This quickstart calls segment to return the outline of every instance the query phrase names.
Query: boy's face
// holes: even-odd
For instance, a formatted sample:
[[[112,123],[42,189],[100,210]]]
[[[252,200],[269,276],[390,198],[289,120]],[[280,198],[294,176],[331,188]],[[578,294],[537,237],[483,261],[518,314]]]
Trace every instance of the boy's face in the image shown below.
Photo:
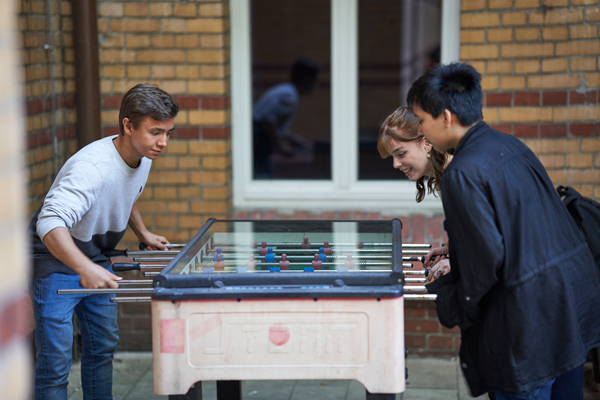
[[[156,120],[149,116],[145,116],[136,129],[128,120],[124,122],[125,133],[130,135],[132,146],[139,154],[140,158],[145,157],[151,160],[157,159],[161,154],[168,144],[169,136],[174,129],[174,118],[163,121]]]
[[[451,148],[450,137],[445,121],[445,117],[443,113],[436,118],[433,118],[432,115],[424,111],[416,102],[412,107],[413,112],[416,116],[419,122],[419,134],[424,135],[426,138],[436,151],[441,152]]]

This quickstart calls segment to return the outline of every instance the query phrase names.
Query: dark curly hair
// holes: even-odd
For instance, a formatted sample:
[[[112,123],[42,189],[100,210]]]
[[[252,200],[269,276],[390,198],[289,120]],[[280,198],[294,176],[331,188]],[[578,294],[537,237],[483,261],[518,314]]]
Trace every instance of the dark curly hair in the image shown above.
[[[418,135],[418,120],[409,107],[400,107],[387,117],[381,125],[377,146],[380,155],[384,159],[391,155],[388,149],[390,139],[402,142],[408,142],[412,141],[421,142],[426,138],[422,135]],[[441,190],[441,181],[443,171],[448,161],[448,154],[445,152],[438,152],[431,148],[431,161],[433,166],[434,174],[427,180],[427,192],[436,196]],[[425,177],[421,177],[416,182],[417,190],[416,201],[421,202],[424,198],[426,193],[425,182]]]

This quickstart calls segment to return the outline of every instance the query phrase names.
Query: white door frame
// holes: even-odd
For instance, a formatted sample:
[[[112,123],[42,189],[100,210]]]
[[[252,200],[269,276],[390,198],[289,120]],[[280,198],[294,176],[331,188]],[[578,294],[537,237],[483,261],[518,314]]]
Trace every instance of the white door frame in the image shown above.
[[[233,203],[235,208],[290,210],[296,209],[311,210],[362,210],[409,213],[414,211],[435,213],[443,211],[438,198],[428,195],[422,203],[415,203],[416,188],[414,182],[404,181],[376,180],[358,181],[358,39],[358,0],[331,0],[332,20],[331,100],[332,118],[331,134],[332,180],[252,180],[252,173],[252,100],[250,9],[250,0],[230,0],[231,44],[232,148],[233,182]],[[460,0],[442,0],[442,15],[441,62],[447,63],[459,60],[460,22]]]

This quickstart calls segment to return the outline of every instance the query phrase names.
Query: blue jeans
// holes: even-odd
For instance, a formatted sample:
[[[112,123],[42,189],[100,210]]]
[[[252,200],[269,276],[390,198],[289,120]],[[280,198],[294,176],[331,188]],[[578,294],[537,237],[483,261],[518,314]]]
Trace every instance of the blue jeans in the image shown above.
[[[77,316],[83,342],[81,360],[81,377],[84,400],[112,400],[112,360],[118,344],[117,305],[108,300],[114,295],[57,294],[57,289],[81,289],[79,276],[55,273],[45,278],[33,278],[31,293],[36,326],[35,341],[37,349],[37,358],[35,368],[35,400],[67,400],[68,376],[72,363],[73,326],[72,321],[73,311]]]
[[[580,366],[537,388],[529,392],[511,392],[495,393],[495,400],[583,400],[583,365]]]

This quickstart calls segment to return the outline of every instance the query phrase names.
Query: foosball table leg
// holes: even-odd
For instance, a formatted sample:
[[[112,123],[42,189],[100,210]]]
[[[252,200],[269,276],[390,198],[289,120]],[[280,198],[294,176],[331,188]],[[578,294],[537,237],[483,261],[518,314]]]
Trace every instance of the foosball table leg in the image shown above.
[[[242,400],[241,381],[237,380],[230,381],[217,381],[217,400]]]
[[[367,389],[366,392],[366,400],[395,400],[397,395],[393,394],[378,394],[370,393]]]
[[[193,385],[192,385],[188,392],[184,395],[170,395],[168,396],[168,400],[202,400],[202,387],[201,382],[197,382]]]

